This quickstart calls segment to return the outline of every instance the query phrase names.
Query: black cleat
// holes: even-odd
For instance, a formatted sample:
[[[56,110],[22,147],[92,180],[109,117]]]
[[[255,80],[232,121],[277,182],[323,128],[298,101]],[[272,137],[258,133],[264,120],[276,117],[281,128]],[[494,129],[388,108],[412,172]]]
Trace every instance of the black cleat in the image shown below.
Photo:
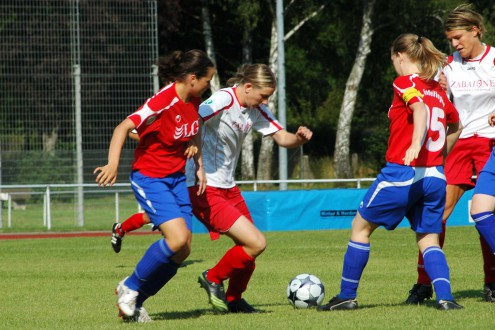
[[[317,310],[320,311],[346,310],[354,310],[358,308],[358,303],[356,299],[342,299],[338,297],[338,295],[332,298],[331,298],[329,302],[325,305],[318,306]]]
[[[123,234],[122,236],[118,233],[117,228],[120,231],[121,224],[117,222],[113,224],[112,229],[112,233],[111,244],[113,249],[115,253],[119,253],[121,249],[122,239],[123,241]]]
[[[440,310],[451,310],[458,309],[462,309],[465,308],[454,301],[444,300],[440,300],[438,303],[438,307],[436,307]]]
[[[484,301],[491,302],[495,302],[495,283],[486,283],[484,286],[483,295],[484,293]]]
[[[416,305],[422,303],[424,300],[432,298],[433,292],[432,286],[430,285],[425,285],[421,284],[417,283],[419,284],[414,284],[412,288],[409,292],[409,295],[405,302],[407,304],[412,305]]]
[[[245,300],[241,298],[242,299],[232,301],[228,303],[228,308],[229,312],[234,313],[259,313],[259,311],[245,301]]]
[[[213,308],[221,312],[228,312],[229,308],[228,308],[225,296],[224,288],[223,284],[217,284],[208,280],[206,276],[208,271],[208,270],[202,273],[198,278],[198,283],[201,285],[199,286],[204,288],[208,295],[210,304],[214,307]]]

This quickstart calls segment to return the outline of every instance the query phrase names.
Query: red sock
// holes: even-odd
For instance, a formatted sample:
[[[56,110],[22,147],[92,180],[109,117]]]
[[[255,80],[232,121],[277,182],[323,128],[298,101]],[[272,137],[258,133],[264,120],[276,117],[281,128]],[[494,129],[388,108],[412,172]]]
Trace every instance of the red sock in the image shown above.
[[[225,253],[221,260],[212,268],[208,271],[207,276],[209,280],[218,284],[231,277],[234,270],[241,269],[245,269],[248,265],[254,261],[254,258],[248,255],[240,245],[236,245]]]
[[[481,235],[480,238],[480,242],[483,258],[484,265],[483,266],[484,272],[484,276],[485,284],[490,283],[494,283],[495,281],[495,256],[488,245],[485,240]]]
[[[121,224],[121,230],[123,233],[127,233],[131,231],[136,230],[140,228],[145,225],[144,218],[144,213],[136,213],[130,217]]]
[[[230,277],[229,282],[228,288],[226,292],[226,298],[228,302],[236,300],[241,300],[243,292],[245,292],[250,279],[255,269],[255,261],[253,260],[252,262],[248,263],[244,269],[237,269],[233,271]]]
[[[427,285],[431,285],[431,283],[430,279],[425,270],[424,265],[423,257],[421,252],[419,252],[418,257],[418,264],[417,268],[418,274],[418,278],[417,282],[418,284]],[[441,248],[443,247],[445,239],[446,229],[446,221],[442,221],[442,231],[439,236],[439,243]]]

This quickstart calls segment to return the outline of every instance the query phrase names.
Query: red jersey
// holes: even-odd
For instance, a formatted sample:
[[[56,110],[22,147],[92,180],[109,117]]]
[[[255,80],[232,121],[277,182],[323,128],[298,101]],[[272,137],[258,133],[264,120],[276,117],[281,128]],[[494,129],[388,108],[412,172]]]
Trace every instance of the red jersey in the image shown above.
[[[390,134],[386,156],[386,161],[392,163],[404,165],[404,158],[407,150],[411,144],[414,126],[413,119],[413,112],[409,106],[417,102],[423,102],[427,110],[427,132],[417,159],[413,160],[410,165],[425,167],[443,165],[443,156],[442,154],[446,139],[446,123],[455,123],[459,121],[459,116],[457,110],[448,98],[444,91],[436,81],[427,81],[421,80],[417,74],[412,75],[402,76],[397,77],[394,81],[394,96],[392,104],[389,110],[388,115],[390,122]]]
[[[201,98],[192,98],[188,103],[184,103],[176,93],[176,85],[172,82],[146,101],[136,112],[127,117],[135,123],[140,140],[134,154],[135,158],[132,168],[149,177],[161,178],[177,172],[185,172],[185,166],[186,158],[184,154],[188,143],[198,132],[199,124],[198,110]]]

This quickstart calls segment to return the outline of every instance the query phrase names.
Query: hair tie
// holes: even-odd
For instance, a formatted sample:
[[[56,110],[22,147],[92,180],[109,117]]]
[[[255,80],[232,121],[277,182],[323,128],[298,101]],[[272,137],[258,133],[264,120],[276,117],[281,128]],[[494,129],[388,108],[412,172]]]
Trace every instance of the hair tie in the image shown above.
[[[422,38],[420,35],[417,40],[417,41],[420,45],[422,42]]]

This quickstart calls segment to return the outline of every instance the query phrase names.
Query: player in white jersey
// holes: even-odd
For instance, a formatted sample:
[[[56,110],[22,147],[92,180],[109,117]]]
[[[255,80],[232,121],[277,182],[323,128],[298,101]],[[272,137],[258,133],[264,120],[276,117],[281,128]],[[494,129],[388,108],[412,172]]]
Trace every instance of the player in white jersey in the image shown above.
[[[439,238],[442,247],[445,237],[445,223],[464,192],[473,188],[475,184],[472,178],[474,173],[479,174],[489,157],[492,149],[495,144],[495,130],[488,125],[487,116],[495,111],[495,49],[481,42],[485,29],[482,16],[472,9],[471,5],[461,5],[456,8],[448,15],[444,25],[446,36],[455,50],[454,54],[448,57],[448,62],[443,71],[447,91],[458,111],[464,128],[459,139],[451,152],[446,159],[445,172],[447,183],[446,203],[443,218],[443,231]],[[480,236],[484,265],[484,299],[489,302],[495,302],[495,258],[484,238]],[[410,291],[406,304],[418,304],[432,296],[432,289],[430,280],[424,269],[424,264],[420,252],[418,260],[418,278],[417,282]]]
[[[217,264],[199,276],[198,281],[205,290],[214,309],[224,312],[243,313],[253,313],[258,311],[242,298],[255,267],[255,258],[264,251],[266,244],[264,235],[256,228],[245,202],[234,180],[234,174],[241,150],[242,141],[253,128],[264,136],[271,136],[279,146],[290,148],[295,148],[309,141],[313,135],[310,129],[300,126],[295,134],[286,132],[266,107],[269,97],[275,92],[276,82],[274,74],[266,64],[249,64],[243,66],[227,84],[234,87],[219,90],[200,105],[199,114],[204,121],[202,139],[203,166],[205,170],[207,181],[206,192],[201,195],[197,194],[198,188],[196,184],[194,162],[188,162],[186,166],[187,183],[192,204],[194,215],[209,229],[212,240],[217,239],[223,234],[231,238],[235,245],[229,249]],[[229,283],[226,293],[222,283],[229,278]]]

